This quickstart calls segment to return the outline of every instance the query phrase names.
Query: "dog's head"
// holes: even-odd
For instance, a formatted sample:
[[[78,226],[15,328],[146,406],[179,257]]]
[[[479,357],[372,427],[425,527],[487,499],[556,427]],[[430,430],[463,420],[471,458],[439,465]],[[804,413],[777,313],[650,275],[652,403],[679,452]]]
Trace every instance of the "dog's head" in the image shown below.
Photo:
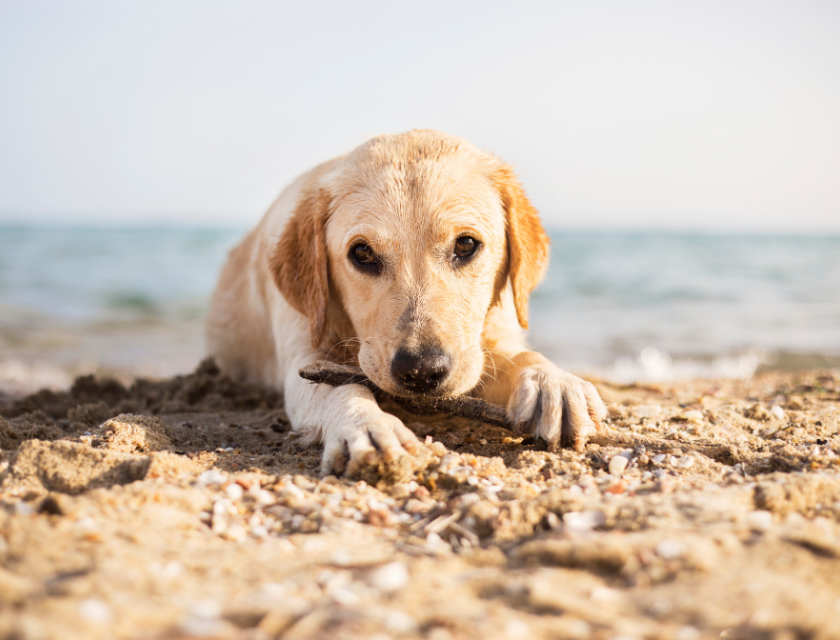
[[[377,137],[331,165],[306,185],[273,253],[270,265],[277,285],[288,302],[310,319],[312,344],[328,351],[342,339],[357,338],[359,365],[377,386],[393,394],[459,395],[472,389],[479,381],[486,360],[481,338],[489,312],[511,296],[519,324],[527,328],[528,296],[543,275],[548,262],[548,240],[537,215],[509,166],[457,138],[431,131],[413,131],[403,135]]]

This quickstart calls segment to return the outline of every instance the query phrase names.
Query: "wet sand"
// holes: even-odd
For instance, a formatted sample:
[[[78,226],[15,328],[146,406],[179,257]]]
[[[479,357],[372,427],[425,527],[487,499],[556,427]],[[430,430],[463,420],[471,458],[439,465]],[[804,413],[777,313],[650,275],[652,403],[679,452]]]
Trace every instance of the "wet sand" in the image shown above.
[[[700,639],[707,638],[791,639],[840,637],[840,372],[768,373],[751,379],[620,386],[594,380],[610,408],[610,420],[583,451],[548,452],[503,430],[463,420],[403,417],[427,444],[416,459],[365,471],[363,478],[319,478],[320,447],[302,444],[290,431],[281,399],[276,392],[231,382],[206,362],[193,374],[158,382],[138,381],[129,386],[91,377],[78,378],[69,392],[42,391],[22,399],[0,396],[0,638],[432,638]]]

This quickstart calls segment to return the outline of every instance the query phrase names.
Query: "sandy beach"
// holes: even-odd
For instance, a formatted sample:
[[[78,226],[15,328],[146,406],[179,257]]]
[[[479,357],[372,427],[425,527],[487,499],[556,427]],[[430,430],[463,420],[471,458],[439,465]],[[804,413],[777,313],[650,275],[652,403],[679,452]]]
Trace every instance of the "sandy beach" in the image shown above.
[[[840,638],[840,374],[836,372],[768,373],[750,379],[621,386],[593,379],[611,409],[606,426],[583,450],[552,453],[501,429],[455,419],[402,417],[426,443],[423,454],[401,465],[381,465],[359,478],[319,478],[320,446],[301,444],[291,432],[278,393],[229,381],[206,361],[193,374],[155,382],[78,378],[69,391],[0,398],[0,638],[430,638],[700,639],[705,638],[786,639]]]
[[[0,626],[2,640],[840,640],[840,2],[261,2],[73,2],[0,2]],[[381,406],[417,435],[419,451],[393,460],[367,448],[368,440],[395,457],[412,436],[353,389],[324,394],[294,377],[323,358],[360,367]],[[574,441],[604,414],[592,389],[573,376],[593,383],[609,411],[587,442]],[[472,393],[511,404],[511,414],[476,399],[435,395]],[[425,406],[463,409],[459,415],[411,415]],[[554,444],[515,431],[526,423]],[[285,385],[286,392],[240,381]]]

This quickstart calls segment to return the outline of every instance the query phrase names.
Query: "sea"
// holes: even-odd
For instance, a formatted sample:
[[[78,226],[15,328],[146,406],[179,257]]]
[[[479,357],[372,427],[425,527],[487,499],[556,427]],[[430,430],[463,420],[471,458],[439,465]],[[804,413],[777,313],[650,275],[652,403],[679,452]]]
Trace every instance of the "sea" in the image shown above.
[[[840,236],[723,235],[686,233],[551,231],[551,263],[547,276],[532,296],[530,338],[533,347],[567,370],[623,383],[706,377],[746,378],[765,368],[795,369],[840,367]],[[17,226],[0,226],[0,392],[21,393],[43,386],[62,388],[78,373],[105,372],[128,378],[135,376],[161,377],[191,371],[204,356],[203,323],[212,289],[227,253],[247,231],[243,228]]]

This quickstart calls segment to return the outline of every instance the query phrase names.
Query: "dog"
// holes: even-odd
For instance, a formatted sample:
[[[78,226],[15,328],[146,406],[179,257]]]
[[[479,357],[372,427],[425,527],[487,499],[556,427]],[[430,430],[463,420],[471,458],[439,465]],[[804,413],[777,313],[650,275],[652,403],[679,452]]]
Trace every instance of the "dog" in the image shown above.
[[[319,359],[356,363],[379,388],[393,395],[455,396],[470,393],[503,406],[519,430],[556,445],[579,445],[590,435],[607,411],[594,385],[565,372],[526,346],[529,295],[548,269],[549,239],[511,167],[460,138],[429,130],[416,130],[401,134],[376,137],[347,154],[329,161],[301,176],[282,192],[258,225],[230,253],[212,298],[207,323],[207,346],[223,372],[235,378],[281,389],[292,428],[310,441],[323,441],[322,474],[354,472],[380,458],[390,461],[419,451],[419,439],[396,417],[380,409],[371,391],[360,385],[333,387],[309,383],[298,376],[298,369]]]

